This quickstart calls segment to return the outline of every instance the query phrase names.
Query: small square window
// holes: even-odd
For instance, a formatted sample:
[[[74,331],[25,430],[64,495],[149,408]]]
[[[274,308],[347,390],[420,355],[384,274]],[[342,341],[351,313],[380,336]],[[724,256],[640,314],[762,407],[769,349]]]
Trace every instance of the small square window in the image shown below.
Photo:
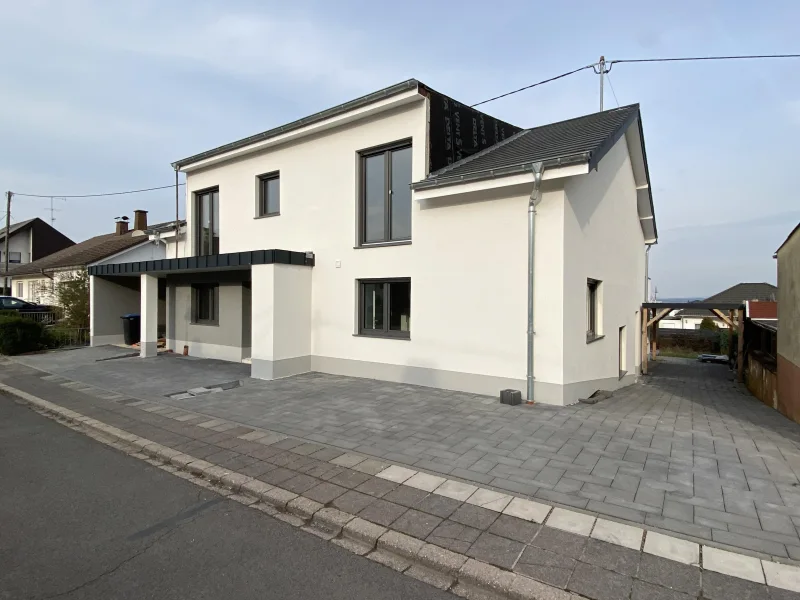
[[[402,278],[400,279],[364,280],[359,281],[359,334],[380,337],[410,338],[410,279]]]
[[[20,252],[9,252],[9,263],[19,264],[22,260],[22,253]]]
[[[258,205],[257,216],[275,216],[280,214],[280,182],[279,173],[273,173],[259,176],[258,187]]]
[[[196,284],[192,286],[192,322],[198,324],[217,325],[219,320],[218,303],[219,305],[219,286],[215,284]]]
[[[587,343],[602,337],[602,282],[594,279],[587,279],[587,334],[586,332]]]

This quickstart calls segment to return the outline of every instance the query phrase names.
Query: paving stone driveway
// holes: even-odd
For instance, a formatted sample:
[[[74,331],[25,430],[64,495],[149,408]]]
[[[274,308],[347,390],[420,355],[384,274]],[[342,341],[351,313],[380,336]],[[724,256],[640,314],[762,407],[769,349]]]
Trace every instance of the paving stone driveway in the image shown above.
[[[800,484],[800,427],[737,388],[727,367],[662,358],[645,382],[628,387],[596,405],[555,408],[542,405],[507,407],[488,397],[405,385],[313,373],[270,382],[246,379],[240,388],[175,401],[162,395],[193,387],[216,384],[237,372],[215,373],[216,361],[185,361],[174,357],[142,361],[130,358],[54,369],[66,377],[202,413],[311,440],[502,489],[738,548],[800,560]]]

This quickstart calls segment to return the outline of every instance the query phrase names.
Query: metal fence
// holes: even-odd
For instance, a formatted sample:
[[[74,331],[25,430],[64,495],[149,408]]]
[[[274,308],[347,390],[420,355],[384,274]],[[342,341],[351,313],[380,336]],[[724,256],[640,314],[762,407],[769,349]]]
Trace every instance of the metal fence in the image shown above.
[[[88,346],[90,342],[90,332],[89,328],[77,328],[58,326],[46,327],[48,347],[56,349],[74,347]]]
[[[54,324],[62,318],[62,316],[59,311],[53,310],[52,311],[30,312],[21,312],[18,314],[22,317],[36,321],[45,325],[49,325]]]

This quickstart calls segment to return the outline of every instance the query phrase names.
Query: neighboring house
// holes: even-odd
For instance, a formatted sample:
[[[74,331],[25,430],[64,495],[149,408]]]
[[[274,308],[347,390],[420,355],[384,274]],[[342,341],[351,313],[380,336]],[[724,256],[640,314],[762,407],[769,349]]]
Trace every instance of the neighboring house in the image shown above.
[[[38,217],[15,223],[12,223],[9,229],[9,271],[22,264],[26,264],[40,259],[65,248],[74,245],[73,241]],[[5,227],[0,227],[0,294],[4,287],[8,288],[10,283],[5,276]],[[15,288],[8,291],[8,295],[17,295],[18,290]]]
[[[775,323],[777,330],[777,367],[778,409],[784,414],[800,423],[800,225],[799,223],[776,252],[778,277],[778,314],[780,327]]]
[[[778,287],[768,283],[740,283],[701,301],[705,303],[739,303],[744,304],[750,301],[754,304],[758,302],[775,302],[777,298]],[[682,329],[699,329],[701,322],[706,318],[711,319],[718,327],[728,329],[727,323],[715,316],[708,309],[685,309],[675,311],[668,317],[659,322],[659,328]],[[756,307],[755,311],[761,311],[763,307]],[[769,310],[765,304],[763,310]]]
[[[148,228],[146,211],[136,210],[134,218],[133,230],[128,231],[128,221],[117,221],[115,232],[94,237],[69,247],[38,260],[10,269],[13,289],[17,297],[36,303],[58,305],[56,289],[59,282],[70,279],[91,265],[106,264],[163,258],[166,256],[166,245],[153,242],[145,232]]]
[[[107,298],[141,298],[143,356],[155,356],[158,327],[156,308],[159,286],[167,285],[167,347],[190,355],[251,362],[252,377],[271,379],[313,371],[365,377],[495,395],[507,387],[525,391],[531,376],[535,401],[567,405],[600,389],[615,389],[636,380],[640,357],[640,310],[647,291],[645,248],[657,238],[639,106],[633,105],[530,129],[519,129],[441,95],[415,80],[408,81],[272,130],[175,162],[174,167],[186,173],[187,240],[181,258],[91,268],[93,344],[121,336],[117,305]],[[528,291],[532,291],[534,340],[532,361],[528,359]],[[532,165],[542,162],[544,169],[538,194]],[[529,239],[534,251],[529,276]]]

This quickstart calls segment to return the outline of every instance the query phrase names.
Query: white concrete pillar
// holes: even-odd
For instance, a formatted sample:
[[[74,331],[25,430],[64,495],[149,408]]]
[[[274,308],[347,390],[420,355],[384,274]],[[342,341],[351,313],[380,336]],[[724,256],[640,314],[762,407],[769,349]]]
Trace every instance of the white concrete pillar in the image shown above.
[[[251,376],[263,379],[274,379],[311,371],[311,296],[312,268],[294,265],[270,264],[252,266],[252,329]]]
[[[155,357],[157,353],[158,327],[158,278],[150,275],[141,274],[140,299],[141,330],[140,353],[140,357]]]
[[[175,324],[176,308],[175,304],[176,300],[175,286],[167,284],[166,289],[166,348],[170,349],[174,352],[178,351],[176,347],[176,333]]]

